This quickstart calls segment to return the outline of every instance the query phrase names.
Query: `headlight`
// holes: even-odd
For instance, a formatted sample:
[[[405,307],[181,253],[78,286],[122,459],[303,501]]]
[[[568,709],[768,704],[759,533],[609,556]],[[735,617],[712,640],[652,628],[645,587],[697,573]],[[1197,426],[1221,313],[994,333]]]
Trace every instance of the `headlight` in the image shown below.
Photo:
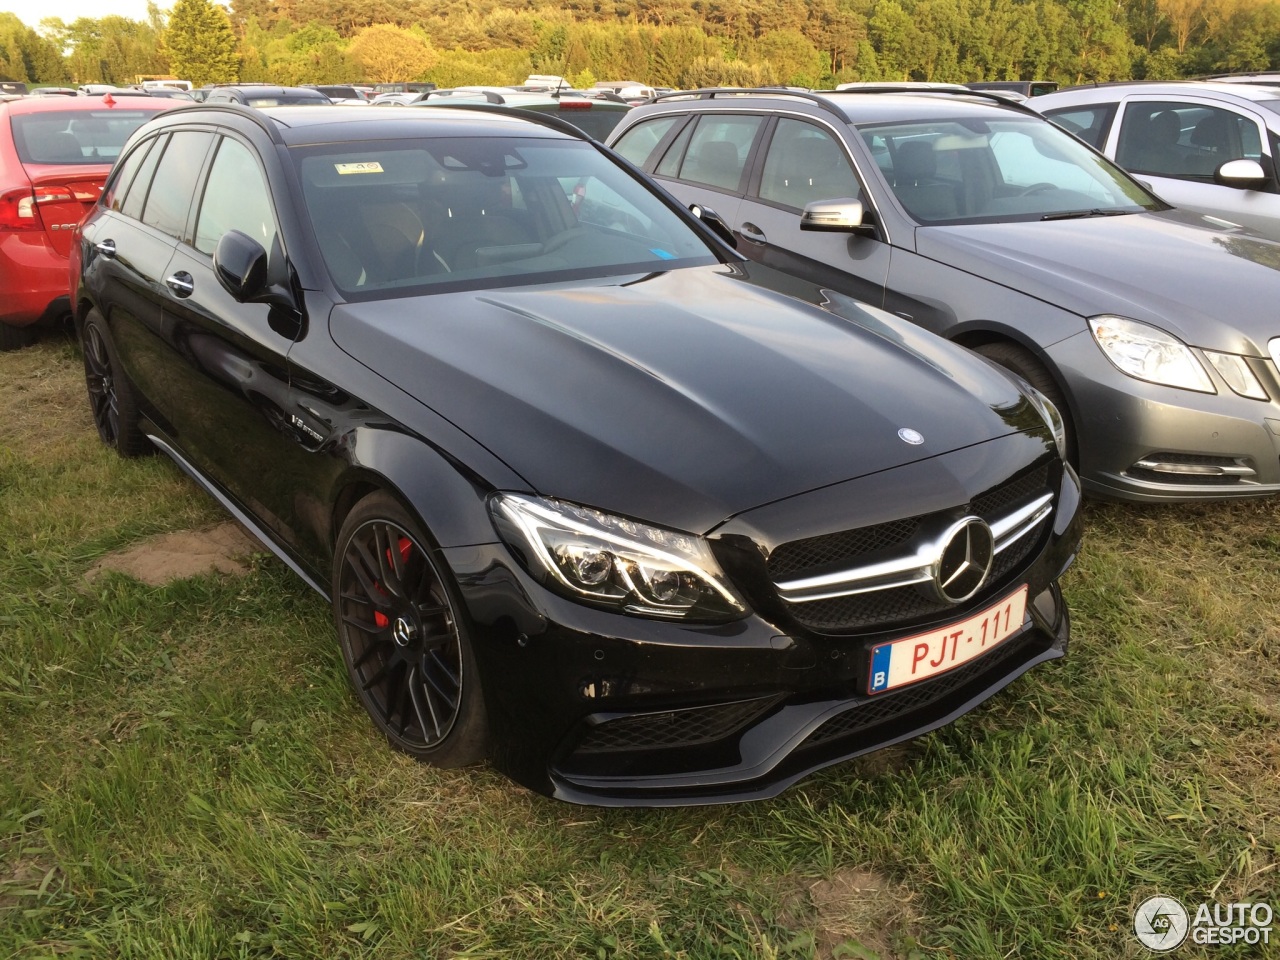
[[[640,616],[695,621],[724,621],[745,615],[746,607],[720,570],[706,541],[700,537],[652,526],[562,501],[505,493],[493,496],[489,505],[499,535],[521,556],[530,572],[546,586],[570,598]]]
[[[1120,317],[1104,315],[1088,319],[1089,325],[1095,340],[1108,358],[1121,372],[1138,379],[1160,384],[1207,393],[1217,393],[1208,374],[1189,348],[1175,337],[1151,325]]]
[[[1064,460],[1068,460],[1068,448],[1065,422],[1058,408],[1048,397],[1025,381],[1020,381],[1020,385],[1051,431],[1060,457]]]
[[[1243,357],[1238,355],[1213,352],[1205,350],[1204,354],[1232,390],[1240,396],[1264,401],[1270,399]]]

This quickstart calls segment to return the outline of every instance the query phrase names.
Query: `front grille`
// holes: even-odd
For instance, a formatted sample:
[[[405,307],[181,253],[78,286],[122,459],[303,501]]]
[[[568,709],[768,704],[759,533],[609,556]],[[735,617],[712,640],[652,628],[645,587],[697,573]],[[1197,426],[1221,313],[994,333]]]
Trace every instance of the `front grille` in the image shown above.
[[[768,572],[775,582],[853,569],[912,551],[914,537],[946,520],[938,515],[927,515],[781,544],[768,558]],[[946,614],[952,607],[914,586],[894,586],[883,589],[813,601],[787,603],[788,612],[799,624],[821,633],[841,633],[920,621]],[[964,505],[955,517],[967,513],[993,523],[1049,491],[1049,466],[1042,466],[976,497],[970,504]],[[996,556],[983,593],[989,593],[1004,586],[1013,573],[1021,569],[1042,538],[1051,518],[1047,517]]]
[[[1030,643],[1022,638],[1015,638],[980,657],[939,677],[914,685],[896,693],[889,693],[867,699],[829,720],[808,736],[801,747],[814,746],[846,735],[863,731],[924,708],[947,697],[986,674],[994,675],[1006,673],[1014,661],[1027,655]]]
[[[749,724],[776,702],[776,697],[757,699],[623,717],[606,721],[588,728],[575,749],[576,754],[591,754],[662,749],[703,745],[721,740]]]
[[[768,569],[772,578],[778,579],[831,566],[847,565],[851,559],[907,542],[917,533],[920,518],[906,518],[868,527],[794,541],[783,544],[773,551],[768,560]]]

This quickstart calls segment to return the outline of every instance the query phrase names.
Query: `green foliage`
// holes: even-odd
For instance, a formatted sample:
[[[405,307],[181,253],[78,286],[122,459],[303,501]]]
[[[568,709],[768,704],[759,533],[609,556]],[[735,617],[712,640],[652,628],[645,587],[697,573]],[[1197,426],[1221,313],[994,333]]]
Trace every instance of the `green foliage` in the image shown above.
[[[232,82],[240,78],[240,58],[237,52],[237,42],[226,11],[208,0],[176,0],[163,40],[170,59],[170,70],[176,75],[189,80],[197,86],[213,83]]]
[[[1174,3],[1170,0],[811,0],[492,0],[428,4],[423,0],[234,0],[232,17],[243,78],[289,83],[331,80],[443,78],[492,83],[518,83],[528,72],[630,79],[665,86],[688,86],[690,79],[771,77],[773,83],[819,87],[850,79],[957,81],[1044,78],[1066,83],[1139,77],[1180,77],[1221,70],[1280,69],[1280,0],[1239,0],[1229,3]],[[118,17],[78,21],[69,28],[55,21],[43,36],[25,36],[0,20],[0,72],[56,77],[57,49],[69,48],[65,72],[77,79],[127,80],[140,73],[186,72],[166,62],[164,49],[156,41],[160,12],[152,7],[151,23],[124,29]],[[193,6],[208,12],[209,0],[178,0],[172,16],[182,30]],[[225,44],[225,32],[214,28],[214,47]]]
[[[66,66],[56,44],[23,24],[15,13],[1,12],[0,17],[0,79],[34,83],[58,83],[67,80]]]

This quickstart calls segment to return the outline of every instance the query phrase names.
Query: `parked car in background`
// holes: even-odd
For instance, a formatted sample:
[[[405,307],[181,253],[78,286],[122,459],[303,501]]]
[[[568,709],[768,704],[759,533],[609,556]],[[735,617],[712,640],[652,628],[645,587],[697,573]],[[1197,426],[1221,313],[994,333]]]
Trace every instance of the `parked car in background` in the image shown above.
[[[22,82],[5,80],[0,82],[0,94],[19,95],[25,95],[28,91],[27,83]]]
[[[312,85],[308,84],[304,87],[317,90],[326,96],[333,102],[339,104],[365,104],[371,101],[358,89],[349,85]]]
[[[210,90],[202,102],[208,103],[231,102],[256,107],[262,107],[286,105],[331,105],[332,101],[318,90],[305,87],[293,87],[264,84],[241,84],[239,85],[219,85]]]
[[[613,99],[594,99],[575,94],[557,93],[535,93],[507,90],[500,92],[496,89],[457,88],[433,91],[413,102],[413,106],[474,106],[484,104],[507,109],[516,109],[556,117],[568,122],[595,139],[603,141],[632,106],[628,103]]]
[[[1059,83],[1052,81],[981,81],[964,84],[969,88],[974,90],[1016,94],[1028,99],[1051,93],[1059,89]]]
[[[1280,494],[1280,331],[1266,306],[1280,299],[1280,244],[1193,212],[1172,209],[1100,154],[1026,107],[975,91],[853,92],[818,94],[720,90],[677,94],[632,109],[608,140],[615,150],[656,177],[683,202],[715,210],[747,256],[880,306],[1006,365],[1050,396],[1069,420],[1073,457],[1089,492],[1114,499],[1169,501]]]
[[[1031,106],[1057,124],[1085,140],[1139,178],[1169,203],[1250,227],[1280,241],[1280,181],[1277,177],[1276,146],[1280,139],[1280,88],[1216,82],[1138,82],[1079,87],[1038,98]]]
[[[1280,72],[1238,72],[1207,75],[1191,79],[1195,80],[1268,86],[1280,87]]]
[[[126,456],[158,445],[330,602],[349,681],[373,723],[396,748],[445,767],[485,758],[532,789],[582,803],[666,805],[770,797],[810,771],[942,725],[1066,648],[1070,626],[1057,581],[1076,553],[1080,529],[1078,480],[1061,459],[1061,420],[1042,395],[976,356],[889,315],[743,260],[646,178],[570,126],[493,110],[190,107],[140,129],[77,239],[75,300],[91,411],[102,438]]]
[[[0,351],[17,348],[31,342],[39,322],[52,322],[68,316],[68,256],[73,228],[97,199],[108,172],[130,134],[146,120],[171,106],[168,101],[148,98],[60,97],[24,97],[0,103]]]

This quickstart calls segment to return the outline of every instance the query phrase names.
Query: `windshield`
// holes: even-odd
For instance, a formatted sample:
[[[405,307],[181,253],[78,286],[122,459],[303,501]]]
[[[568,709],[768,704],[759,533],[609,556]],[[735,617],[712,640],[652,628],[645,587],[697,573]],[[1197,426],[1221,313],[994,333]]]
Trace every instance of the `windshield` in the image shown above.
[[[654,193],[589,143],[571,140],[500,137],[456,138],[328,144],[293,149],[306,205],[330,277],[346,297],[357,299],[440,290],[498,286],[578,278],[629,275],[718,262],[705,241]]]
[[[947,120],[858,126],[887,181],[904,208],[921,223],[997,222],[1007,220],[1030,220],[1067,214],[1127,213],[1160,208],[1162,204],[1111,163],[1046,120],[1014,117],[997,120]]]
[[[23,164],[109,164],[117,158],[125,142],[138,127],[163,107],[152,110],[124,110],[118,109],[59,111],[11,116],[15,146]]]

